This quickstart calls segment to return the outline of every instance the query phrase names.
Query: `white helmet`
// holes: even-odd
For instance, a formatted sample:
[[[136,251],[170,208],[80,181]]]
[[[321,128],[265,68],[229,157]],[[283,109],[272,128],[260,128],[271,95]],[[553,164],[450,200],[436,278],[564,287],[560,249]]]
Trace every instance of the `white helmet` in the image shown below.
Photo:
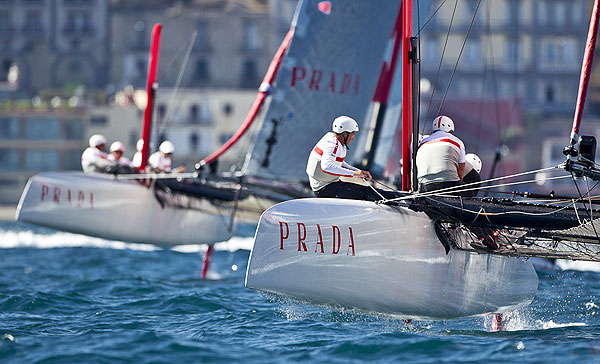
[[[358,123],[352,118],[347,116],[338,116],[333,122],[332,131],[338,134],[345,132],[352,132],[359,131]]]
[[[118,141],[116,141],[112,143],[110,147],[110,152],[121,151],[119,152],[124,152],[125,148],[125,147],[123,143]]]
[[[174,146],[172,142],[168,141],[165,141],[160,144],[159,149],[162,152],[166,154],[170,154],[174,152]]]
[[[472,166],[477,172],[479,174],[482,168],[482,162],[480,158],[475,154],[473,153],[468,153],[470,154],[466,154],[465,158],[467,162],[469,162]]]
[[[94,148],[106,143],[106,139],[103,135],[99,134],[93,134],[89,139],[89,143],[90,147]]]
[[[454,127],[454,122],[449,117],[445,116],[440,116],[435,118],[433,122],[432,127],[433,132],[440,130],[447,132],[451,132],[455,130]]]

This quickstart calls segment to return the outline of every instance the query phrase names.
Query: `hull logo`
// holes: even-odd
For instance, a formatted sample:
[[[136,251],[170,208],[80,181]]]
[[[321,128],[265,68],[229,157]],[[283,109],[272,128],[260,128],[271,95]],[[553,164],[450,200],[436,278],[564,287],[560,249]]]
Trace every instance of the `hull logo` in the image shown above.
[[[318,224],[308,226],[302,222],[294,223],[280,222],[279,227],[280,234],[279,245],[280,250],[290,249],[291,247],[295,248],[297,252],[313,252],[319,254],[331,254],[335,255],[339,254],[342,247],[346,248],[346,255],[355,256],[355,241],[352,227],[348,226],[347,230],[334,225],[328,226],[322,226]]]

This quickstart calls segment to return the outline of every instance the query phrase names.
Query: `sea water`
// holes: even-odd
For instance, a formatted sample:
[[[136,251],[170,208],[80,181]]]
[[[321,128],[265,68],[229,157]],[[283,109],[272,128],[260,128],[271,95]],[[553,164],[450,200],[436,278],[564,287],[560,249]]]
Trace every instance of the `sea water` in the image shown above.
[[[493,332],[490,318],[480,317],[438,322],[417,322],[407,325],[402,320],[307,306],[244,288],[244,276],[252,241],[251,237],[237,237],[217,245],[208,279],[199,279],[205,246],[184,246],[166,251],[149,245],[131,244],[64,233],[23,224],[0,222],[0,363],[282,363],[291,362],[356,363],[360,362],[381,363],[401,362],[426,363],[600,363],[600,275],[592,267],[572,265],[563,270],[540,273],[539,289],[531,305],[511,314],[505,331]]]

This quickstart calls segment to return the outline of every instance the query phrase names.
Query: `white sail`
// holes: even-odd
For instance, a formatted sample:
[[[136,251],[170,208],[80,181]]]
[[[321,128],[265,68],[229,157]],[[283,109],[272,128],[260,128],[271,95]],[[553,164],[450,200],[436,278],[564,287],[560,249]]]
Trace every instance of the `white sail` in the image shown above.
[[[247,173],[254,176],[290,180],[306,180],[305,167],[308,156],[313,146],[325,132],[330,130],[333,119],[340,115],[349,115],[358,121],[361,129],[366,130],[367,110],[374,94],[385,50],[399,10],[400,1],[380,1],[348,0],[330,1],[329,12],[320,5],[321,1],[309,0],[301,3],[294,20],[295,34],[282,63],[272,90],[271,100],[263,119],[261,129],[256,136],[247,168]]]

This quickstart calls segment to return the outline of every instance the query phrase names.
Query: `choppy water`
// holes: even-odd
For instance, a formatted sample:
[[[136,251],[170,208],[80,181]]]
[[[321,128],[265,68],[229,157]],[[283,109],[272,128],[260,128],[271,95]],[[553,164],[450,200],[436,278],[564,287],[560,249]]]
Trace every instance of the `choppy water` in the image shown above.
[[[459,363],[600,363],[600,274],[592,271],[566,270],[540,275],[540,287],[532,305],[514,314],[507,331],[491,332],[489,318],[473,318],[442,322],[416,322],[408,326],[400,320],[322,309],[285,301],[246,289],[242,284],[252,239],[239,237],[217,246],[209,280],[199,279],[203,246],[189,246],[174,250],[160,250],[151,246],[127,244],[68,234],[17,223],[0,223],[0,363],[168,363],[219,362],[274,363],[304,361],[330,363],[374,362]],[[595,269],[585,265],[570,265],[569,269]]]

